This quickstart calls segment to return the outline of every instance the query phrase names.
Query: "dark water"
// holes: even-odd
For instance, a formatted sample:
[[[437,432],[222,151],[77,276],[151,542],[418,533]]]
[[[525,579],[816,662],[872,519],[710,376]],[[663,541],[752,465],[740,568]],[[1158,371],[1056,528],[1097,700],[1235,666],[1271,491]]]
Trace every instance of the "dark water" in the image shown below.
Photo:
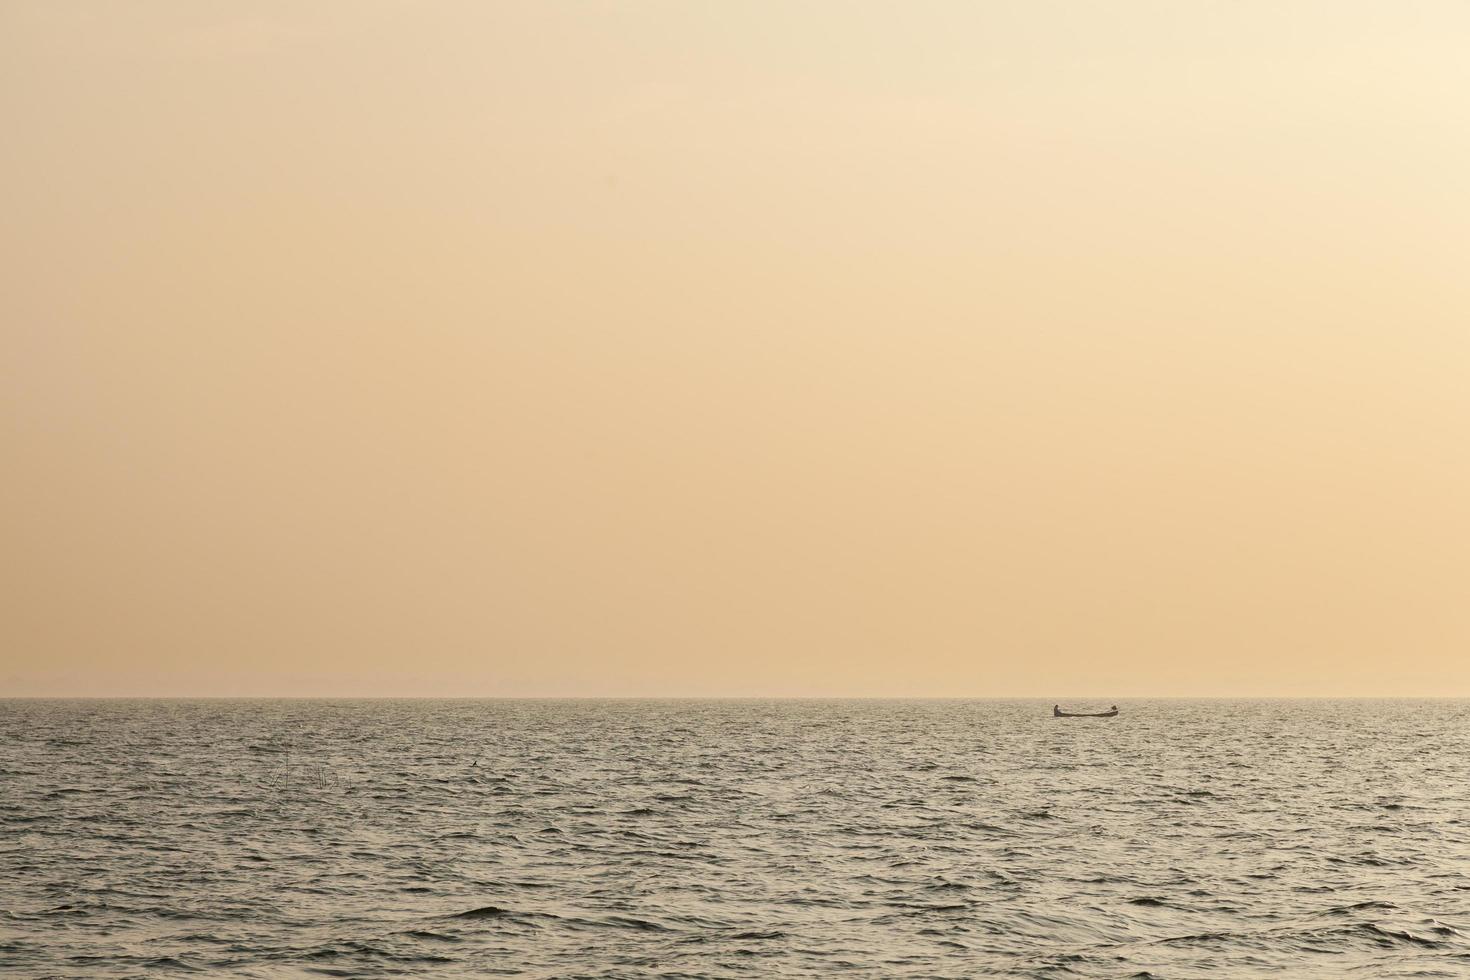
[[[251,976],[759,977],[853,975],[876,977],[1470,977],[1470,701],[1123,701],[1120,719],[1052,720],[1049,704],[1009,701],[0,701],[0,974],[18,977],[164,976],[189,972]]]

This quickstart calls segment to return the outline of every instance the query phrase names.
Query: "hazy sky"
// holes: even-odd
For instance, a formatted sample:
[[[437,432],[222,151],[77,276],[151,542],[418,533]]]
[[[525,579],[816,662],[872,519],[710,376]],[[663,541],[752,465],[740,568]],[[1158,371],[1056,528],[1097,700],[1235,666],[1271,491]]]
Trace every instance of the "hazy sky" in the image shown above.
[[[1470,694],[1470,6],[1462,2],[923,2],[131,3],[0,0],[0,532],[0,694],[931,695]]]

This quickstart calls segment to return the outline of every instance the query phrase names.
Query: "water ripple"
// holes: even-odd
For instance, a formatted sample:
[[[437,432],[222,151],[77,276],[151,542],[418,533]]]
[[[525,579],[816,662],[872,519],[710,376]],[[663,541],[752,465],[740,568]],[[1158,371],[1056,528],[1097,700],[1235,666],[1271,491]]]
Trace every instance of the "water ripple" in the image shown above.
[[[816,977],[839,971],[876,977],[1390,977],[1470,975],[1470,703],[1457,701],[1125,702],[1117,720],[1051,719],[1050,704],[1004,701],[32,701],[0,701],[0,972],[9,977],[233,976]]]

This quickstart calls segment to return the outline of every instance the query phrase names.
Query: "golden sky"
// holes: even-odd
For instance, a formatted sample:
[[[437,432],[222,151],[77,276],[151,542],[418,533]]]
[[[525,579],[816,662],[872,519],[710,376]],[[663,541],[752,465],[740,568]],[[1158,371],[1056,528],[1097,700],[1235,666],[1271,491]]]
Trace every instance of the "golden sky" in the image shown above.
[[[0,2],[0,533],[0,694],[811,695],[1470,695],[1470,9],[1463,2],[550,2],[5,2]]]

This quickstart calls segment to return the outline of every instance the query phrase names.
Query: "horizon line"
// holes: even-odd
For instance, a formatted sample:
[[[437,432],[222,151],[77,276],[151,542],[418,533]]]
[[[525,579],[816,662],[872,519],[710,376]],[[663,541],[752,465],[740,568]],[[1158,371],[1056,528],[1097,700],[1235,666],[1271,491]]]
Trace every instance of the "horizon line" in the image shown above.
[[[1066,701],[1253,700],[1470,700],[1470,694],[1223,694],[1113,695],[827,695],[641,695],[635,694],[605,695],[590,694],[564,695],[304,694],[121,694],[107,695],[85,694],[0,694],[0,701],[29,700],[309,700],[548,701],[1044,701]]]

